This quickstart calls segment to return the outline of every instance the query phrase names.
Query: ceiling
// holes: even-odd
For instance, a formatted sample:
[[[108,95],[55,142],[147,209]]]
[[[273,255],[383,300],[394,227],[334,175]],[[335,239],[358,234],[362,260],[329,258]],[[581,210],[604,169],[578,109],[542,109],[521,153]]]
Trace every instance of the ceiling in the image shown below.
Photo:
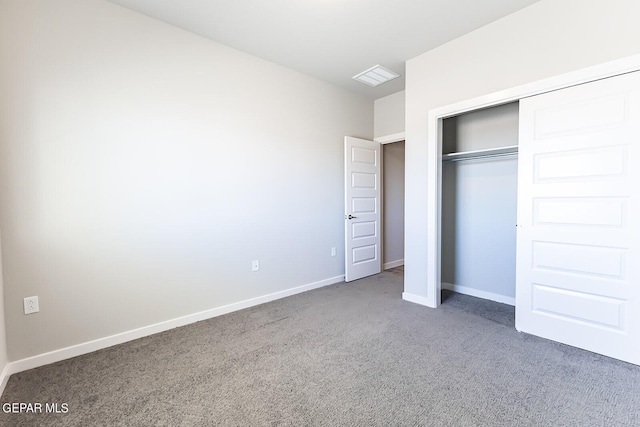
[[[192,32],[253,55],[282,65],[360,94],[371,99],[376,99],[404,89],[405,61],[471,31],[532,4],[540,0],[315,0],[108,0],[114,3]],[[355,80],[351,77],[377,64],[382,65],[398,73],[401,77],[376,87],[370,87]]]

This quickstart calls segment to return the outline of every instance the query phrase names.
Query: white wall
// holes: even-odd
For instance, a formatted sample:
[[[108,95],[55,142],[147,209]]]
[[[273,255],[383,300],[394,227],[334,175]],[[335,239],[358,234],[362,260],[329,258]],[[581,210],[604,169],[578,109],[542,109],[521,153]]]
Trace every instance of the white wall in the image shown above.
[[[100,0],[2,0],[0,8],[0,226],[2,230],[6,320],[9,360],[15,360],[224,305],[344,275],[343,230],[343,136],[373,137],[373,102],[335,87]],[[40,314],[22,315],[22,297],[39,295]],[[260,259],[260,272],[251,273],[251,260]],[[330,247],[339,247],[337,257],[330,257]]]
[[[510,157],[444,163],[442,171],[442,213],[441,217],[442,235],[442,282],[453,286],[454,290],[513,304],[515,296],[517,191],[517,158]],[[519,103],[509,104],[472,112],[443,120],[443,152],[459,152],[518,145]]]
[[[405,91],[400,91],[382,98],[374,100],[374,138],[382,137],[397,134],[405,131]]]
[[[384,254],[383,265],[387,268],[403,265],[404,253],[404,209],[405,147],[404,141],[382,145],[383,151],[383,245]]]
[[[425,259],[436,255],[427,253],[427,113],[431,109],[608,61],[640,53],[640,27],[637,22],[640,15],[640,3],[636,0],[544,0],[417,57],[407,62],[406,111],[405,276],[405,293],[427,298],[427,275]]]

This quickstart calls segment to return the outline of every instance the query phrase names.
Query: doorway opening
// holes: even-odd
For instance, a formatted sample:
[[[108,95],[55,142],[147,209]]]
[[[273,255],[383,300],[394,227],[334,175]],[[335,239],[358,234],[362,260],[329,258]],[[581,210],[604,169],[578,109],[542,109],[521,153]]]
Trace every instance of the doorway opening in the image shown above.
[[[442,129],[441,241],[441,272],[442,302],[451,291],[515,306],[516,268],[516,237],[518,164],[517,160],[518,140],[519,102],[510,103],[466,113],[444,119]]]
[[[404,266],[404,213],[405,175],[405,140],[382,144],[383,153],[382,216],[382,233],[383,237],[382,248],[383,271]]]

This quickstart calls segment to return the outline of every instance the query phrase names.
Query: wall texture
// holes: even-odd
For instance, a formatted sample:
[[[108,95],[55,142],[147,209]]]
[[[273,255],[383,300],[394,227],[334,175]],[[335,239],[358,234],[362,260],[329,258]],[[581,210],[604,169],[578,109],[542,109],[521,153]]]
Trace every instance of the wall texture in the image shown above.
[[[406,107],[406,154],[405,293],[427,297],[427,274],[425,260],[433,255],[427,252],[427,113],[431,109],[608,61],[640,53],[640,27],[637,23],[640,12],[640,3],[636,0],[544,0],[417,57],[407,62]]]
[[[0,234],[0,372],[1,374],[7,365],[8,359],[6,333],[5,313],[4,306],[4,286],[3,279],[2,256],[1,233]],[[4,387],[0,382],[0,394],[1,396]],[[0,377],[0,381],[2,380]]]
[[[404,204],[405,146],[405,142],[401,141],[382,145],[383,153],[383,187],[384,191],[383,204],[383,227],[384,249],[383,265],[393,263],[393,266],[404,261]]]
[[[373,103],[343,90],[108,3],[96,0],[1,0],[0,7],[0,221],[3,254],[7,340],[11,361],[216,307],[343,275],[343,136],[373,138]],[[39,295],[40,314],[22,315],[22,297]],[[260,272],[251,272],[251,260],[260,259]],[[337,257],[330,257],[330,247],[339,247]]]
[[[374,100],[374,138],[382,137],[400,133],[405,131],[405,91],[402,91]]]

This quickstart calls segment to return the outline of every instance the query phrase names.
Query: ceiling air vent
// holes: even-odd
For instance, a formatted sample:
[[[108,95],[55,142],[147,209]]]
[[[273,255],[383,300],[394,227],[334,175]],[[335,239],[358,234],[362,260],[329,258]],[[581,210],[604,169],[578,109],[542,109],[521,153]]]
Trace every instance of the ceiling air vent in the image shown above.
[[[377,86],[381,84],[399,77],[399,74],[379,65],[377,65],[353,77],[356,80],[373,87]]]

